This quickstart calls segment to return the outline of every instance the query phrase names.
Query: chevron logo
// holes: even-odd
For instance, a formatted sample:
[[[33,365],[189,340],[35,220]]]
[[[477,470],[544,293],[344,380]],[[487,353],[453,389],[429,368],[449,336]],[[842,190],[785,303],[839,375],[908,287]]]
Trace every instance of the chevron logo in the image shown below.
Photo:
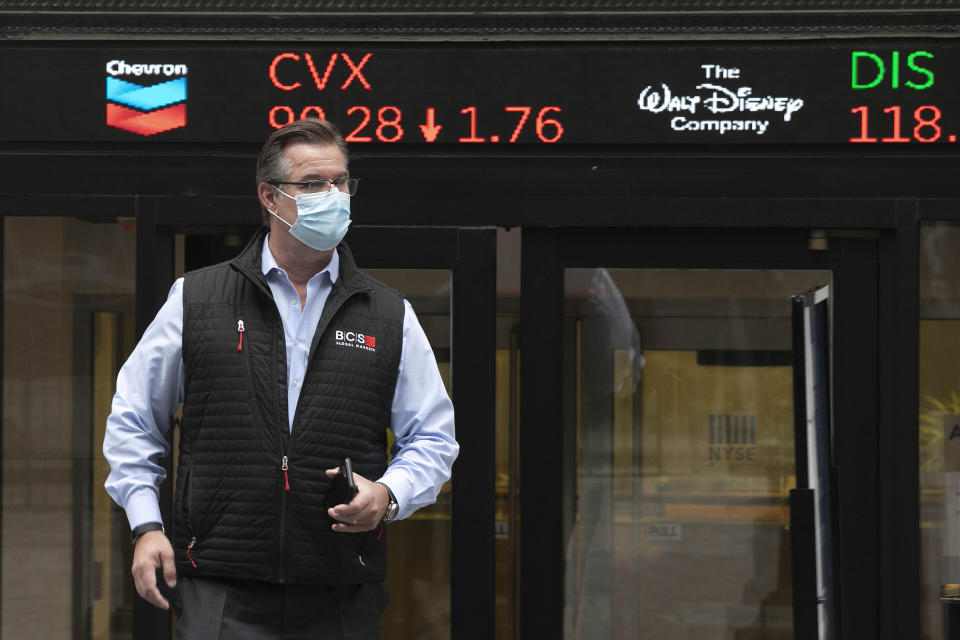
[[[121,60],[113,60],[107,63],[106,94],[106,125],[144,136],[149,136],[186,126],[187,65],[157,64],[140,64],[130,65]],[[119,75],[127,76],[154,75],[180,75],[181,77],[149,85],[142,85],[118,78]]]

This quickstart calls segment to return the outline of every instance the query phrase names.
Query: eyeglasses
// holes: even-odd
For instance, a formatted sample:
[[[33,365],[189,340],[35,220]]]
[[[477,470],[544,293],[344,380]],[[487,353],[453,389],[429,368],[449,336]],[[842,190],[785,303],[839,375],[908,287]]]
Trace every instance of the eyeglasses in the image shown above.
[[[341,178],[334,180],[321,179],[317,180],[295,182],[285,181],[271,181],[268,183],[274,186],[283,185],[297,185],[305,194],[321,193],[335,188],[341,192],[347,193],[352,196],[356,193],[358,186],[358,179],[354,178]]]

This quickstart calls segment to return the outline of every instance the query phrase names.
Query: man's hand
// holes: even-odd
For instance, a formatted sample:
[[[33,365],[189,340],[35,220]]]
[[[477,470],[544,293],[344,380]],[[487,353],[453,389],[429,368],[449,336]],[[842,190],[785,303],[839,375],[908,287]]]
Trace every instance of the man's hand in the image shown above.
[[[387,489],[382,485],[370,481],[354,472],[354,479],[358,489],[357,495],[347,504],[338,505],[328,510],[328,515],[337,522],[332,527],[333,531],[344,532],[361,532],[373,530],[380,524],[389,502],[389,495]],[[339,471],[339,467],[326,470],[327,477],[334,477]]]
[[[135,582],[136,589],[140,596],[155,606],[165,610],[169,609],[169,603],[161,594],[157,586],[156,569],[162,568],[164,580],[170,588],[175,587],[177,577],[174,562],[174,553],[170,542],[162,530],[145,532],[136,542],[132,567],[132,572]]]

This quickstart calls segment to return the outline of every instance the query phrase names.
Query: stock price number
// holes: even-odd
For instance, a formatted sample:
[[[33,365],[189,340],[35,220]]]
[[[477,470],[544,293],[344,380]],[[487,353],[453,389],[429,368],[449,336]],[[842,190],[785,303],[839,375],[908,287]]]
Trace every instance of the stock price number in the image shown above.
[[[364,105],[355,105],[346,109],[345,116],[352,121],[344,129],[346,143],[369,143],[375,140],[385,143],[408,141],[432,143],[437,141],[443,128],[451,129],[449,120],[444,124],[438,121],[435,107],[427,108],[422,119],[417,119],[413,125],[407,122],[405,128],[402,108],[391,105],[372,108]],[[556,143],[564,136],[564,128],[558,117],[562,109],[556,106],[533,107],[529,106],[507,106],[503,108],[504,115],[515,117],[515,122],[509,130],[484,136],[478,134],[478,110],[476,106],[469,106],[458,110],[462,117],[456,119],[456,143],[496,143],[503,140],[509,143],[517,143],[524,130],[532,130],[538,140],[543,143]],[[296,120],[311,117],[328,119],[324,109],[315,105],[309,105],[297,111],[287,105],[276,105],[269,110],[267,119],[270,126],[278,129]]]
[[[903,108],[899,105],[893,105],[882,109],[883,116],[872,113],[869,106],[859,106],[851,109],[851,113],[859,118],[859,136],[849,138],[850,143],[907,143],[911,142],[932,143],[944,138],[944,132],[941,124],[942,112],[936,105],[922,105],[913,110],[911,119],[903,123]],[[957,134],[949,133],[945,137],[948,142],[956,142]],[[889,132],[889,136],[879,138],[875,137],[880,131]],[[871,136],[871,126],[873,126],[873,136]],[[883,119],[887,122],[876,122]]]

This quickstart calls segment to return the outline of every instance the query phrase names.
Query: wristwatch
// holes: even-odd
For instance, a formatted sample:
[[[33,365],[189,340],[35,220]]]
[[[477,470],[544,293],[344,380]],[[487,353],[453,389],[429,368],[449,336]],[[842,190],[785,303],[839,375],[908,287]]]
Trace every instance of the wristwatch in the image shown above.
[[[130,537],[132,545],[135,546],[139,538],[146,533],[154,530],[164,531],[163,523],[155,522],[147,522],[136,527],[131,531],[131,535]]]
[[[384,513],[382,520],[382,522],[387,523],[393,521],[397,516],[399,509],[398,503],[391,489],[384,483],[377,482],[386,489],[388,493],[389,501]]]

